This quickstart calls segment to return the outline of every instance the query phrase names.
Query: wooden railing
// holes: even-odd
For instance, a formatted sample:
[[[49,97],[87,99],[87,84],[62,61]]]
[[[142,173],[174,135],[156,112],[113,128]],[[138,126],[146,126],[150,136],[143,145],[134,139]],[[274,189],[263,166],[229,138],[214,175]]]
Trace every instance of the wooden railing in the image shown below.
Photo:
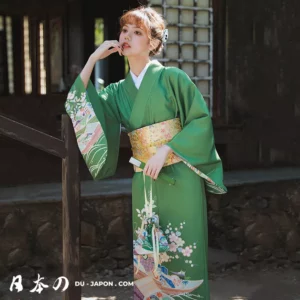
[[[63,261],[63,274],[69,281],[69,286],[63,295],[63,300],[81,300],[81,286],[75,287],[75,281],[80,281],[81,277],[80,264],[80,193],[79,166],[79,153],[73,128],[71,121],[67,115],[62,115],[62,140],[58,139],[52,136],[20,123],[0,114],[0,134],[39,149],[56,156],[62,159],[62,217]]]

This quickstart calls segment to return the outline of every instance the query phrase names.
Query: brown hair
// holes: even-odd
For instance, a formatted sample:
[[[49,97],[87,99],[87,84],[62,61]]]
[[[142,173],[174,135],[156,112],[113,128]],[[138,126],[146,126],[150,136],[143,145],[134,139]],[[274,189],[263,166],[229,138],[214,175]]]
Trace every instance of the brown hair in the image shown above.
[[[137,26],[142,28],[147,34],[151,44],[153,40],[157,39],[160,41],[157,47],[151,51],[148,55],[153,56],[157,54],[162,50],[163,46],[163,42],[162,40],[165,27],[165,22],[161,15],[153,9],[149,7],[141,6],[140,7],[127,11],[120,19],[120,27],[121,31],[125,24],[134,24]]]

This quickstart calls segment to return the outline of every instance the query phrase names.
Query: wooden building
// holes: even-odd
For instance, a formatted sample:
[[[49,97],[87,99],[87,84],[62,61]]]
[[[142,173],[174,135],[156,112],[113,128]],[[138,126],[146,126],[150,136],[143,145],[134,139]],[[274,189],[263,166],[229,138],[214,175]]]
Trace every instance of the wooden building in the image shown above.
[[[294,166],[300,163],[299,153],[300,139],[297,130],[300,124],[300,104],[297,80],[298,66],[297,62],[300,45],[298,30],[300,23],[300,3],[295,0],[238,1],[228,0],[158,0],[143,1],[127,0],[122,1],[70,0],[1,0],[0,5],[0,113],[57,137],[61,135],[61,116],[64,112],[64,103],[68,89],[90,55],[101,41],[108,39],[118,39],[118,18],[124,11],[142,4],[149,4],[162,13],[168,22],[169,40],[163,52],[158,58],[163,64],[177,66],[187,72],[204,95],[212,115],[215,131],[216,144],[226,170],[279,166]],[[61,180],[61,161],[39,150],[0,136],[0,186],[47,182],[57,182]],[[106,85],[124,78],[127,69],[125,59],[116,54],[98,63],[93,76],[95,84],[100,87],[102,82]],[[131,152],[127,137],[123,132],[119,164],[115,178],[130,177],[133,171],[128,162]],[[81,160],[81,179],[92,178]]]

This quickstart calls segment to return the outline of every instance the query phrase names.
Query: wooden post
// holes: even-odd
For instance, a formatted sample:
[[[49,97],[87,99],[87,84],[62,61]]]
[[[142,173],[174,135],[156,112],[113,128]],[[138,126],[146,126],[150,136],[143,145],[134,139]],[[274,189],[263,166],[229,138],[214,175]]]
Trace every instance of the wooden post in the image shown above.
[[[213,75],[214,79],[213,90],[213,94],[214,112],[213,110],[214,119],[219,123],[228,123],[227,116],[227,112],[228,106],[226,102],[226,61],[227,60],[226,53],[226,24],[226,12],[227,0],[212,0],[213,12],[213,66]]]
[[[62,115],[62,137],[65,143],[67,154],[62,163],[62,219],[63,241],[63,274],[69,281],[69,287],[64,293],[63,300],[81,300],[81,286],[75,287],[75,281],[80,281],[81,277],[80,264],[80,193],[79,166],[79,153],[73,128],[71,121],[67,115]]]

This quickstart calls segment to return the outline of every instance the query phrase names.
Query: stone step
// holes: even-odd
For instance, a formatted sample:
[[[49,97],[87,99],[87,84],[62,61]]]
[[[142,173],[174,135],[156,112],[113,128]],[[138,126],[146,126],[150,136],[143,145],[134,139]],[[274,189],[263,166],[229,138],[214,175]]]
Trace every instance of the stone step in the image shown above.
[[[45,184],[38,184],[10,187],[0,187],[0,205],[4,205],[30,203],[60,202],[62,191],[61,183],[49,183]],[[292,167],[287,168],[278,168],[266,169],[246,170],[232,171],[224,173],[224,182],[227,187],[232,187],[250,184],[255,184],[267,182],[273,182],[293,180],[300,180],[300,168]],[[131,195],[131,188],[132,178],[126,178],[124,179],[109,179],[98,181],[85,181],[81,182],[81,199],[104,198],[113,198]]]
[[[237,254],[225,250],[219,249],[217,249],[209,247],[208,252],[208,266],[209,272],[215,273],[225,268],[226,269],[234,265],[238,264],[238,258]]]
[[[116,300],[117,298],[113,296],[109,296],[111,297],[81,297],[81,300]]]

